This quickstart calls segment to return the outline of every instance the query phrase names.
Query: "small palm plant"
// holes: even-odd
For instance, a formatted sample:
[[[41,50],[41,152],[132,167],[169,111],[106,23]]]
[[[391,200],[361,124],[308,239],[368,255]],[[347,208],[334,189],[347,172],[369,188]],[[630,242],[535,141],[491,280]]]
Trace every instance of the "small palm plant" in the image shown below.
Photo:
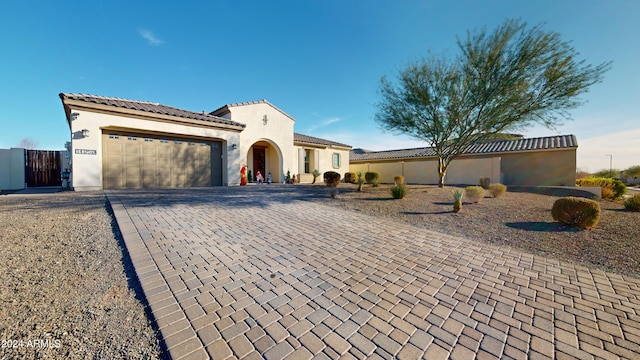
[[[462,199],[464,195],[464,191],[461,189],[456,189],[452,191],[454,198],[453,211],[457,213],[461,210],[462,204]]]
[[[357,182],[358,186],[357,191],[360,192],[362,191],[363,184],[365,183],[365,177],[364,177],[362,172],[357,172]]]

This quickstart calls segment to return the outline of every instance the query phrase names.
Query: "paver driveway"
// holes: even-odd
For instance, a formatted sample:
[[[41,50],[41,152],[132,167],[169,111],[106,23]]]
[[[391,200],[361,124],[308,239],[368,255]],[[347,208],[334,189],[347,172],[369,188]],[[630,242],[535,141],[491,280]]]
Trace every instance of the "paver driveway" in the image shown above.
[[[519,359],[554,358],[638,358],[640,353],[640,280],[535,256],[508,248],[423,230],[403,223],[340,210],[304,200],[317,191],[309,187],[268,185],[231,188],[107,192],[143,289],[170,354],[174,359],[227,358],[305,359],[314,358],[424,358],[431,359],[512,358]]]

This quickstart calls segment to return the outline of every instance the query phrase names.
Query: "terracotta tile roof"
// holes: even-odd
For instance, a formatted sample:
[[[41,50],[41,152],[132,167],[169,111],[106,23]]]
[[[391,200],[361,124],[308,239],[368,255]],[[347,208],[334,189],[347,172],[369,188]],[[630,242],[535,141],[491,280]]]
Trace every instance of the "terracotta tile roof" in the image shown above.
[[[262,104],[266,104],[272,107],[287,117],[294,121],[295,119],[265,99],[260,100],[246,102],[242,102],[224,105],[214,111],[210,112],[211,115],[218,116],[222,116],[227,114],[230,112],[229,108],[249,105]]]
[[[244,128],[246,125],[206,113],[189,111],[168,106],[157,103],[142,101],[85,94],[61,93],[59,95],[63,103],[67,100],[75,100],[115,107],[146,112],[183,118],[192,119],[241,127]]]
[[[560,135],[556,136],[511,140],[501,140],[474,144],[462,154],[468,155],[475,154],[487,154],[547,150],[577,148],[578,144],[575,135]],[[436,157],[435,151],[430,147],[380,151],[372,151],[361,149],[353,149],[350,153],[350,161],[360,161],[383,160],[415,158],[428,157]]]
[[[337,146],[350,148],[352,146],[332,141],[319,138],[301,134],[298,133],[294,133],[294,142],[304,143],[316,145],[333,146]]]

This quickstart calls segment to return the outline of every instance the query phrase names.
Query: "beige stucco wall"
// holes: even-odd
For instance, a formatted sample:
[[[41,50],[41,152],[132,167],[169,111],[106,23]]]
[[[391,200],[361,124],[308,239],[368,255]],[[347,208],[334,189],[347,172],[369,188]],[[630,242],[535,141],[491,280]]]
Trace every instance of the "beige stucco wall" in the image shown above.
[[[72,147],[71,152],[72,174],[72,187],[77,191],[102,189],[102,132],[104,128],[116,129],[125,129],[132,132],[149,132],[162,133],[173,136],[181,137],[190,136],[203,137],[223,141],[223,168],[227,168],[226,174],[223,170],[223,185],[239,184],[239,173],[240,159],[238,150],[231,150],[231,144],[240,144],[240,134],[234,131],[186,125],[182,124],[149,120],[128,116],[108,114],[84,110],[75,109],[71,105],[71,111],[78,114],[77,118],[71,121],[71,129]],[[78,149],[87,150],[97,150],[95,155],[75,153]],[[83,138],[81,134],[83,128],[89,130],[89,137]]]
[[[297,153],[293,146],[294,120],[267,103],[250,104],[233,106],[229,108],[230,114],[223,117],[246,125],[245,129],[240,133],[239,149],[233,151],[238,153],[237,163],[230,164],[230,172],[239,173],[242,163],[246,163],[251,171],[253,165],[251,148],[255,143],[264,142],[269,144],[266,155],[266,169],[272,173],[274,182],[281,182],[288,169],[293,174],[297,173]],[[268,120],[266,124],[262,121],[266,114]]]
[[[503,183],[507,185],[551,186],[575,186],[576,174],[576,149],[567,149],[565,150],[527,152],[507,154],[502,155],[502,163]]]
[[[521,152],[517,153],[504,153],[497,155],[483,155],[463,156],[453,160],[447,172],[445,179],[445,184],[466,184],[477,185],[480,177],[489,177],[492,182],[500,182],[506,185],[546,186],[574,186],[576,170],[576,149],[571,149]],[[380,173],[382,183],[393,183],[393,177],[397,175],[404,175],[406,183],[421,184],[438,184],[438,164],[436,159],[430,160],[381,161],[366,163],[352,163],[350,167],[351,172],[363,171],[375,171]]]
[[[25,188],[25,150],[21,148],[12,148],[10,149],[0,149],[0,190],[19,190]]]
[[[437,184],[439,180],[438,169],[438,162],[435,160],[408,160],[404,161],[394,161],[351,164],[350,169],[353,172],[364,172],[371,171],[380,173],[380,183],[393,183],[395,176],[401,175],[405,177],[405,182],[409,184]],[[474,185],[479,184],[479,177],[490,177],[495,183],[500,177],[500,157],[492,157],[479,159],[463,158],[454,159],[449,166],[445,179],[445,184],[461,184]]]

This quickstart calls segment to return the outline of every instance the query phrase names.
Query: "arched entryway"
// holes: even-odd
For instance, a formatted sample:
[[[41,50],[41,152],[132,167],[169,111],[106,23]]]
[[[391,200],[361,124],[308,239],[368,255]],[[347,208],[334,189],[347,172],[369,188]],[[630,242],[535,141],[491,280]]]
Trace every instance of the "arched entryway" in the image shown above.
[[[257,171],[260,171],[266,180],[268,174],[271,173],[273,182],[278,183],[283,181],[282,156],[280,148],[274,143],[266,139],[257,141],[251,145],[246,156],[246,163],[251,173],[252,179],[249,180],[255,182]]]

